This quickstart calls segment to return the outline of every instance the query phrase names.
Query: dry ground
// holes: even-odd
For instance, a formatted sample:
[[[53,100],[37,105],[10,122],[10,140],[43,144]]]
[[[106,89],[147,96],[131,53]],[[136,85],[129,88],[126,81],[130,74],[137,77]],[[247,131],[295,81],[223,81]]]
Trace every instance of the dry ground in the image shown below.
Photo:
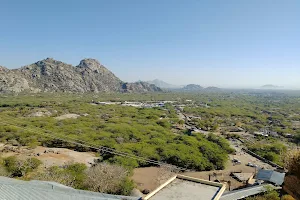
[[[40,146],[33,149],[29,149],[25,147],[17,148],[19,147],[14,147],[8,146],[11,148],[13,148],[17,150],[9,151],[5,151],[1,153],[1,157],[16,156],[22,158],[35,157],[42,161],[45,167],[49,167],[54,165],[59,166],[61,166],[67,163],[74,162],[86,164],[88,167],[92,163],[94,163],[94,159],[98,159],[96,158],[94,153],[88,152],[79,152],[63,148],[52,148],[42,147]],[[4,148],[6,145],[1,144],[0,146],[0,150]]]
[[[77,114],[66,114],[62,115],[54,118],[58,120],[69,119],[75,119],[81,116]]]

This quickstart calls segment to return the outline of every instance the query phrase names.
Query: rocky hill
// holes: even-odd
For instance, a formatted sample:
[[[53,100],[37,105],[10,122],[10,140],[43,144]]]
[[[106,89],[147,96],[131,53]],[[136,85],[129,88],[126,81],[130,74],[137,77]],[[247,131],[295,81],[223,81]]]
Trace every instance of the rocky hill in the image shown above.
[[[10,70],[0,66],[0,93],[9,92],[16,92],[14,93],[25,92],[81,92],[79,93],[88,92],[144,92],[161,91],[161,89],[153,85],[144,82],[138,83],[124,83],[110,71],[94,59],[83,59],[77,66],[73,66],[60,61],[55,60],[51,58],[47,58],[30,65],[25,66],[19,69]]]
[[[146,82],[136,82],[134,83],[123,83],[122,86],[122,92],[136,92],[141,93],[151,91],[155,92],[159,92],[163,90],[162,89],[158,87],[153,84],[150,84]]]
[[[204,88],[202,86],[195,84],[189,84],[185,86],[182,88],[184,91],[196,91],[201,90]]]

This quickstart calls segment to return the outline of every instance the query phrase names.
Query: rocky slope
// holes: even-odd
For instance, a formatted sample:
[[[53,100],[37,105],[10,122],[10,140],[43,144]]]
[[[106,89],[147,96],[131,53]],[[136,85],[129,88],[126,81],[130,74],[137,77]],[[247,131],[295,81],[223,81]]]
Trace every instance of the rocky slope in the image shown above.
[[[0,93],[9,92],[54,92],[96,92],[94,93],[103,92],[144,92],[161,91],[161,89],[153,85],[144,82],[140,83],[124,83],[110,71],[94,59],[83,59],[76,67],[51,58],[47,58],[30,65],[25,66],[19,69],[10,70],[0,66]]]

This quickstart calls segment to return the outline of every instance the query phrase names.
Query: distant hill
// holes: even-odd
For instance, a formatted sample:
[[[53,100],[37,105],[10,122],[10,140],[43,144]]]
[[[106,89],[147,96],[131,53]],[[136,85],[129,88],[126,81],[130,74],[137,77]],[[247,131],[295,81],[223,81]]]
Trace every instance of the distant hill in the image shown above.
[[[203,87],[199,85],[195,84],[189,84],[185,86],[182,88],[182,90],[187,91],[198,91],[203,89]]]
[[[267,84],[262,86],[259,88],[264,89],[279,89],[284,88],[282,86],[278,86],[270,84]]]
[[[159,87],[145,82],[133,83],[126,83],[122,81],[110,71],[96,60],[94,59],[83,59],[77,66],[73,66],[60,61],[55,60],[51,58],[48,58],[17,69],[10,70],[4,67],[0,66],[0,93],[13,92],[17,93],[22,92],[71,92],[75,93],[92,92],[98,93],[99,92],[147,92],[162,91]]]
[[[162,88],[169,89],[181,88],[183,86],[179,86],[167,83],[161,80],[157,79],[151,81],[147,81],[147,83],[152,84],[153,84],[158,87]]]
[[[196,92],[200,91],[207,92],[214,92],[222,90],[221,88],[216,87],[212,86],[208,87],[205,88],[197,84],[189,84],[187,85],[186,85],[180,88],[170,88],[171,91],[192,92]]]
[[[211,86],[210,87],[206,87],[205,90],[210,91],[219,91],[222,89],[217,87]]]

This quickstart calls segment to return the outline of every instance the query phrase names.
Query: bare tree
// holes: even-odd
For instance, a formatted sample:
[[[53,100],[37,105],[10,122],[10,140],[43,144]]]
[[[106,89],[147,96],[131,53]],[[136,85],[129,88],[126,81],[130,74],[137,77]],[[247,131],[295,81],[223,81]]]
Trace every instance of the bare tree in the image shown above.
[[[46,172],[38,173],[32,176],[32,179],[46,181],[52,181],[57,182],[70,187],[74,187],[74,185],[75,177],[72,175],[68,173],[63,173],[59,170],[55,168],[50,168],[45,171]]]
[[[112,193],[116,193],[122,188],[120,188],[122,183],[126,178],[129,172],[128,170],[127,170],[123,167],[118,165],[114,165],[106,163],[100,163],[90,168],[86,171],[86,175],[87,175],[84,185],[91,190],[97,192]]]
[[[300,180],[300,150],[292,150],[294,151],[289,151],[284,157],[284,164],[286,169],[288,169],[288,171],[294,175],[296,175]]]

